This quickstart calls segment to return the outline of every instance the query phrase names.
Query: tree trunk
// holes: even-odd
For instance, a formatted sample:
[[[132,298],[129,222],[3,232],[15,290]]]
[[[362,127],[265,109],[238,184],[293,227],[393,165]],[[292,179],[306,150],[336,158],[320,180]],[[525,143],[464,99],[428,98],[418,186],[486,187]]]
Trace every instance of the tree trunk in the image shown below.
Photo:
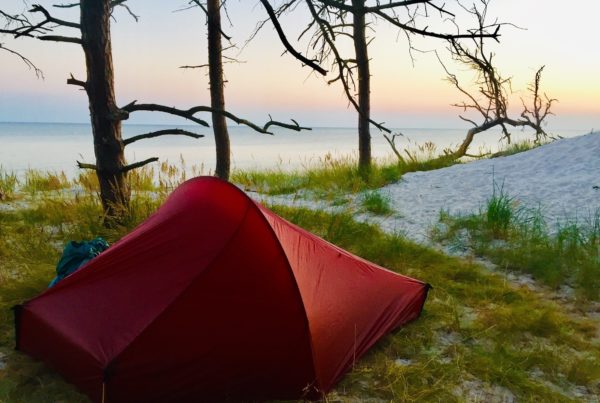
[[[225,108],[224,89],[221,32],[220,0],[207,0],[208,27],[208,45],[209,67],[210,90],[211,96],[211,107],[215,110],[223,111]],[[228,181],[230,173],[230,144],[225,115],[213,111],[212,116],[212,120],[216,149],[216,165],[215,176]]]
[[[110,219],[121,218],[128,205],[130,194],[123,168],[125,164],[124,151],[124,145],[121,136],[121,117],[115,100],[112,56],[110,30],[110,0],[81,0],[81,22],[82,46],[85,54],[87,71],[86,90],[88,96],[91,121],[93,133],[97,172],[100,185],[100,195],[105,214]]]
[[[359,115],[358,119],[359,141],[359,167],[361,171],[368,171],[371,165],[371,154],[370,117],[370,81],[369,62],[365,30],[366,26],[365,21],[365,12],[358,11],[353,13],[353,36],[358,76],[358,97]],[[364,8],[365,0],[352,0],[352,6],[360,10]]]

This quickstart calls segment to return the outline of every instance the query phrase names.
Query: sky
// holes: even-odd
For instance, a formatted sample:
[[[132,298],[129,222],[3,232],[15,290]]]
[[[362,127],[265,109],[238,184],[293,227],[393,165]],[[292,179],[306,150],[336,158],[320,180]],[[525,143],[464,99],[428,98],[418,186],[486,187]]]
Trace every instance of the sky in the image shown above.
[[[548,123],[549,130],[600,128],[600,52],[595,33],[600,4],[597,0],[573,0],[569,2],[530,0],[492,0],[489,11],[490,16],[519,27],[503,26],[499,44],[490,43],[499,70],[504,76],[513,76],[512,112],[519,115],[521,97],[527,96],[525,89],[539,66],[546,65],[541,85],[548,95],[559,100]],[[271,24],[267,24],[251,42],[246,44],[257,22],[266,18],[266,12],[256,0],[227,0],[230,21],[223,19],[224,31],[232,36],[235,46],[225,53],[240,62],[225,64],[227,110],[261,124],[271,115],[278,120],[293,118],[308,126],[353,127],[356,123],[356,114],[349,108],[340,84],[331,84],[286,53]],[[174,11],[186,6],[186,1],[129,0],[130,8],[140,16],[138,23],[119,7],[111,27],[117,99],[122,106],[132,101],[160,103],[181,108],[210,104],[206,69],[184,70],[178,66],[203,64],[207,62],[205,17],[199,9]],[[372,118],[393,127],[453,128],[467,125],[458,118],[459,110],[450,105],[465,99],[444,79],[445,73],[433,53],[416,53],[414,62],[410,58],[406,38],[386,22],[378,21],[371,26],[370,36],[374,38],[369,47],[372,79]],[[30,121],[43,122],[87,122],[89,118],[86,95],[76,87],[65,84],[70,72],[78,79],[85,79],[84,58],[81,48],[74,44],[43,42],[26,38],[15,39],[0,36],[0,43],[26,55],[44,72],[44,79],[39,79],[16,57],[0,50],[0,122]],[[449,59],[442,40],[417,38],[414,43],[422,50],[438,50],[446,65],[467,84],[474,75]],[[282,21],[289,37],[293,42],[308,21],[307,9],[301,6]],[[183,123],[175,118],[154,113],[141,113],[130,118],[130,123]],[[13,13],[23,10],[22,0],[2,0],[2,7]],[[57,17],[76,21],[78,17],[76,10],[52,10]],[[473,25],[471,20],[458,19],[459,26]],[[50,9],[53,1],[37,1]],[[304,54],[306,42],[296,42]],[[448,24],[439,27],[450,32]],[[348,46],[341,45],[344,51],[352,49]],[[450,8],[455,1],[446,1]]]

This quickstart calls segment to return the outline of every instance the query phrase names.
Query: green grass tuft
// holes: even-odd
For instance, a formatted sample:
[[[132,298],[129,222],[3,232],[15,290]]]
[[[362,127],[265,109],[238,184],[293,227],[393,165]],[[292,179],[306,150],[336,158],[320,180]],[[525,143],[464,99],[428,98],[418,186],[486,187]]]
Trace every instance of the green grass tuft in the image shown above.
[[[501,237],[505,235],[510,225],[516,217],[515,218],[516,213],[513,206],[514,200],[507,195],[501,187],[498,191],[495,188],[493,194],[486,204],[486,223],[488,227],[492,232],[495,237]]]
[[[391,205],[391,201],[389,196],[382,195],[380,192],[375,190],[376,191],[369,191],[365,192],[361,199],[361,204],[364,210],[378,215],[390,215],[393,211]]]
[[[540,210],[527,210],[516,207],[516,202],[502,191],[494,194],[480,214],[457,217],[450,216],[446,213],[440,213],[441,226],[434,230],[434,238],[458,249],[469,248],[477,255],[485,257],[503,269],[531,274],[534,278],[554,288],[566,285],[575,288],[578,297],[584,300],[600,300],[600,256],[598,252],[600,245],[600,210],[586,223],[576,222],[557,224],[553,229],[547,225]]]
[[[14,198],[17,189],[18,183],[17,175],[13,172],[5,171],[0,165],[0,201],[10,200]]]

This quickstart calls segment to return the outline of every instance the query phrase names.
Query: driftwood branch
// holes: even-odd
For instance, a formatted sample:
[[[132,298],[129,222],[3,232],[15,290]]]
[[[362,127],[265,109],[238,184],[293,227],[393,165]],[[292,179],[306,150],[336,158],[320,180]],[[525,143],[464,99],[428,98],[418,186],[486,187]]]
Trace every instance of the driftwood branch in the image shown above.
[[[511,136],[508,127],[530,127],[536,131],[536,143],[547,136],[542,126],[547,116],[552,113],[550,109],[555,100],[547,97],[545,103],[541,100],[540,91],[540,83],[543,67],[537,71],[533,83],[527,88],[533,94],[533,105],[529,108],[522,99],[524,109],[519,119],[509,118],[509,94],[511,90],[511,78],[504,78],[494,65],[494,54],[486,51],[483,38],[471,38],[474,46],[469,47],[451,37],[448,48],[453,60],[473,70],[476,74],[475,86],[478,92],[476,94],[461,85],[456,75],[452,74],[439,57],[439,61],[447,75],[447,80],[468,100],[452,105],[460,108],[465,112],[470,111],[479,114],[479,119],[466,117],[459,115],[461,119],[473,125],[468,131],[461,145],[454,151],[448,154],[455,158],[459,158],[468,155],[468,149],[477,134],[499,126],[504,137],[510,144]],[[487,2],[483,2],[485,8],[481,11],[473,9],[472,13],[477,17],[480,32],[486,28],[485,18]]]
[[[153,138],[166,135],[181,135],[190,137],[198,139],[204,137],[204,135],[199,134],[184,130],[180,129],[167,129],[163,130],[160,130],[134,136],[122,141],[125,146],[137,141],[144,139]]]
[[[533,82],[528,87],[529,92],[532,94],[532,105],[528,106],[525,101],[521,98],[523,109],[521,117],[536,129],[536,142],[540,143],[542,139],[548,137],[547,133],[543,130],[542,126],[548,115],[553,115],[551,108],[553,103],[559,101],[553,98],[549,98],[545,93],[543,101],[540,92],[542,71],[544,70],[545,66],[541,66],[536,73]]]
[[[131,170],[139,168],[143,166],[159,160],[159,158],[157,157],[153,157],[145,160],[127,165],[122,168],[121,167],[121,172],[125,173]]]
[[[383,136],[386,141],[387,141],[397,158],[400,163],[405,164],[406,162],[397,148],[395,141],[397,137],[402,136],[404,135],[400,133],[394,134],[393,133],[391,137],[384,133]]]

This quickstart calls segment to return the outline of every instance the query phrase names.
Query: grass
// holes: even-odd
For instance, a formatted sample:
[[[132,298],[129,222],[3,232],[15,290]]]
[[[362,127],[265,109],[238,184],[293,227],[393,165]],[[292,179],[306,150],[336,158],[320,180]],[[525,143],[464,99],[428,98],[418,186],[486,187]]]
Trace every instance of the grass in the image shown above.
[[[585,300],[600,300],[600,211],[596,212],[587,222],[575,221],[557,224],[552,228],[546,223],[540,210],[528,210],[518,207],[517,202],[502,191],[492,196],[479,214],[457,217],[442,213],[440,220],[442,225],[435,230],[434,237],[439,241],[447,243],[452,247],[471,249],[476,255],[485,257],[502,269],[530,274],[537,280],[553,288],[558,288],[567,284],[574,288],[578,298]]]
[[[55,191],[69,188],[71,185],[64,172],[44,172],[39,170],[29,169],[25,173],[22,190],[32,195],[34,195],[39,192]]]
[[[14,197],[18,182],[17,175],[13,172],[9,172],[5,170],[0,166],[0,201],[5,200],[10,200]]]
[[[577,385],[587,388],[591,394],[600,392],[600,351],[597,338],[598,323],[574,317],[562,307],[526,289],[512,287],[503,278],[465,260],[450,257],[407,241],[400,237],[384,234],[375,227],[355,222],[349,214],[330,215],[307,210],[276,207],[276,211],[290,220],[359,255],[400,273],[415,277],[433,284],[423,315],[420,319],[383,340],[362,359],[351,373],[345,377],[330,400],[355,401],[378,399],[385,401],[461,401],[479,387],[481,394],[496,387],[506,388],[520,401],[572,401],[569,391]],[[483,394],[478,401],[494,400]]]
[[[327,398],[330,402],[383,401],[405,402],[428,401],[500,401],[502,393],[519,401],[569,402],[578,400],[576,393],[583,393],[583,399],[593,400],[600,392],[600,355],[598,322],[575,312],[541,292],[511,285],[504,276],[491,272],[468,259],[458,259],[410,242],[399,236],[386,234],[374,226],[356,222],[350,213],[333,214],[290,207],[272,206],[283,217],[360,256],[399,273],[420,279],[433,285],[422,315],[419,319],[384,338],[365,355]],[[54,195],[52,191],[38,191],[28,207],[15,210],[0,210],[0,365],[0,398],[0,402],[88,402],[85,398],[53,371],[14,350],[14,331],[10,307],[38,294],[51,280],[61,249],[66,242],[102,236],[112,243],[128,232],[157,208],[172,187],[185,178],[179,169],[166,165],[151,173],[161,181],[150,188],[146,173],[135,183],[129,219],[122,227],[107,229],[102,226],[95,178],[86,173],[75,180],[84,191],[76,196]],[[549,234],[541,217],[518,210],[513,199],[499,191],[496,200],[479,215],[460,218],[446,217],[446,239],[477,238],[478,231],[489,235],[492,243],[510,245],[518,227],[536,241],[522,247],[521,259],[527,247],[539,246],[552,239],[556,249],[549,249],[542,254],[530,252],[543,272],[555,260],[556,250],[578,260],[584,244],[597,247],[600,219],[590,222],[590,226],[565,225],[554,235]],[[366,181],[358,180],[356,187],[367,191],[369,204],[386,206],[386,197],[370,191]],[[577,269],[590,285],[600,277],[596,266],[584,264]],[[321,173],[329,179],[344,173]],[[348,201],[338,195],[337,204],[344,205]],[[327,182],[319,179],[313,190]],[[310,180],[299,175],[297,181]],[[381,212],[381,206],[372,208]]]
[[[547,143],[547,142],[538,143],[534,141],[525,139],[527,140],[516,142],[509,144],[502,150],[492,155],[492,158],[503,157],[512,155],[530,150],[538,147]]]
[[[434,143],[427,142],[404,150],[403,160],[385,160],[375,161],[370,171],[365,174],[359,171],[356,158],[350,157],[334,158],[330,153],[315,164],[294,170],[275,169],[234,171],[231,176],[231,181],[242,186],[247,189],[270,195],[289,194],[308,194],[318,199],[337,200],[341,195],[349,193],[358,193],[376,189],[397,181],[405,174],[411,172],[434,170],[450,166],[461,162],[443,153],[438,154]],[[511,144],[493,156],[506,156],[532,149],[539,145],[529,141],[524,141]]]
[[[391,201],[389,195],[383,195],[378,191],[374,190],[365,192],[361,199],[361,204],[363,209],[368,212],[378,215],[390,215],[393,211],[391,205]]]
[[[444,156],[430,158],[429,153],[421,159],[416,152],[412,152],[412,158],[405,163],[394,161],[375,161],[370,170],[366,174],[360,172],[355,159],[348,157],[336,159],[329,155],[322,159],[315,165],[291,171],[285,171],[281,168],[268,170],[252,171],[233,171],[231,178],[232,182],[239,184],[248,189],[271,195],[310,192],[318,198],[325,198],[329,200],[334,200],[342,194],[351,193],[356,193],[379,188],[400,179],[404,173],[437,169],[449,166],[458,162]]]
[[[470,262],[450,257],[407,241],[398,236],[385,234],[373,226],[355,222],[349,213],[334,214],[274,206],[275,211],[299,225],[356,254],[393,270],[431,283],[433,287],[421,318],[382,340],[364,357],[329,396],[330,401],[361,401],[371,399],[390,401],[460,401],[475,390],[481,393],[500,387],[505,388],[519,400],[534,401],[570,401],[574,387],[580,386],[592,393],[600,393],[598,378],[600,355],[596,338],[597,324],[583,318],[572,316],[562,307],[525,289],[512,288],[501,276],[493,274]],[[53,275],[54,267],[65,242],[72,239],[88,239],[100,235],[113,243],[156,209],[162,200],[139,193],[132,199],[131,218],[122,228],[106,229],[101,224],[101,208],[94,193],[90,192],[73,199],[39,197],[29,208],[11,211],[0,211],[0,352],[7,367],[0,369],[0,402],[45,402],[56,401],[83,402],[87,400],[50,369],[13,350],[14,338],[10,307],[34,296],[46,287]]]

